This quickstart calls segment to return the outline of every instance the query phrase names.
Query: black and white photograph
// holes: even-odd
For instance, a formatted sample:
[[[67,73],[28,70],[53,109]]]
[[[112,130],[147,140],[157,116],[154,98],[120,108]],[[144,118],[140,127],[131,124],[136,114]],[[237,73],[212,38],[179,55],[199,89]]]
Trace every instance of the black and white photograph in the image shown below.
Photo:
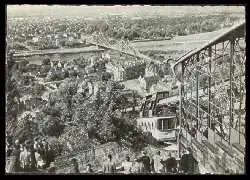
[[[246,21],[244,5],[142,5],[38,5],[27,4],[23,5],[6,5],[5,44],[6,57],[5,70],[6,83],[5,94],[5,175],[20,175],[26,174],[71,175],[132,175],[241,175],[246,173],[245,163],[246,131],[245,127],[246,105],[245,65],[246,59]]]

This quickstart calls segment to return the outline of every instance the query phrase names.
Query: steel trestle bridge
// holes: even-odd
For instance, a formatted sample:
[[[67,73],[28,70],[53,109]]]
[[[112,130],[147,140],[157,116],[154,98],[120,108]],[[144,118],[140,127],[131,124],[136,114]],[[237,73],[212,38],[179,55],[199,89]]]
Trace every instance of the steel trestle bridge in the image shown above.
[[[246,59],[245,44],[245,22],[242,22],[224,33],[213,39],[199,48],[186,55],[176,62],[173,68],[176,76],[180,83],[180,107],[179,116],[181,124],[182,132],[180,140],[185,139],[185,146],[191,146],[198,159],[206,166],[209,158],[202,155],[202,150],[198,148],[199,144],[204,147],[206,143],[210,148],[215,150],[211,154],[213,161],[218,161],[217,165],[213,165],[215,170],[217,168],[218,172],[226,171],[225,168],[231,169],[235,165],[236,173],[244,172],[245,136],[245,104],[246,98],[245,75],[245,63]],[[218,149],[226,151],[233,159],[237,159],[237,163],[231,165],[230,163],[223,165],[223,163],[228,162],[227,158],[221,159]],[[201,88],[206,93],[201,93]],[[192,129],[195,130],[193,134],[191,133]]]

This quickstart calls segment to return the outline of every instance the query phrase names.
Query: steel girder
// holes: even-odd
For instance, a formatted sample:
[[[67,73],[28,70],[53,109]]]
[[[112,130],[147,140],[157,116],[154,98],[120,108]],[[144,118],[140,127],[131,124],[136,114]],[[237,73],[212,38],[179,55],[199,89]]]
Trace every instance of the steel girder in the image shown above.
[[[245,98],[246,94],[245,79],[245,63],[246,59],[245,46],[245,38],[242,34],[243,29],[235,29],[229,33],[233,36],[223,36],[202,49],[188,56],[175,65],[175,76],[181,81],[180,116],[183,127],[189,127],[189,131],[193,126],[203,135],[207,128],[211,129],[219,135],[230,144],[235,142],[245,146],[242,142],[241,138],[245,138]],[[240,30],[240,34],[236,32]]]

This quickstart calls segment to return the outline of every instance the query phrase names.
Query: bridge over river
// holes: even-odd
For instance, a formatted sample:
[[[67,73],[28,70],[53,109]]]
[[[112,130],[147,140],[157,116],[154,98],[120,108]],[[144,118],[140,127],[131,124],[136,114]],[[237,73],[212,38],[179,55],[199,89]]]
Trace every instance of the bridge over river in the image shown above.
[[[151,50],[158,51],[163,51],[172,56],[172,51],[179,53],[184,53],[194,49],[209,41],[213,37],[217,35],[227,31],[227,29],[222,29],[217,31],[185,36],[177,36],[169,39],[140,41],[131,42],[125,45],[120,42],[115,44],[111,44],[104,40],[100,41],[94,40],[92,36],[87,36],[82,40],[87,42],[79,48],[69,48],[51,49],[37,50],[33,50],[25,51],[16,51],[13,55],[13,61],[23,61],[24,59],[30,61],[37,61],[36,58],[30,58],[33,56],[58,55],[68,54],[66,55],[82,54],[89,53],[102,52],[108,49],[116,50],[116,51],[136,57],[151,60],[150,58],[144,55],[144,52],[151,51]]]

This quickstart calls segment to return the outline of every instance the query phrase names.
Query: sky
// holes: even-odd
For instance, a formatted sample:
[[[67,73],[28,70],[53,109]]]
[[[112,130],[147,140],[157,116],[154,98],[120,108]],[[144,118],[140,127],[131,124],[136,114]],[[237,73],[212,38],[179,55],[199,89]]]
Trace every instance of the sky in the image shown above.
[[[164,6],[136,5],[120,6],[122,5],[106,6],[90,6],[86,5],[76,6],[67,6],[55,5],[51,6],[43,5],[7,5],[7,16],[10,17],[33,16],[49,16],[47,15],[56,16],[88,16],[86,17],[95,16],[100,16],[110,14],[137,15],[141,16],[148,15],[175,15],[188,13],[192,12],[204,14],[205,13],[218,13],[219,11],[234,12],[239,12],[243,14],[245,11],[243,6],[203,6],[205,7],[199,6]]]

